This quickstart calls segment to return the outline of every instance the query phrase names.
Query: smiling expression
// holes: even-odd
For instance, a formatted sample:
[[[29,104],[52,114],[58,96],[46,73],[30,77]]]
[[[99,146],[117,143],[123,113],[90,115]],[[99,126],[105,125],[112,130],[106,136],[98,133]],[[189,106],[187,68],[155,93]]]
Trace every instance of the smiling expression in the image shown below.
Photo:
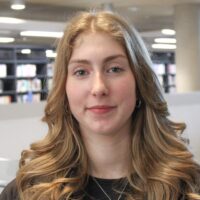
[[[66,91],[71,111],[73,115],[79,123],[81,134],[116,134],[117,132],[124,133],[130,132],[131,118],[133,112],[135,108],[136,96],[136,85],[134,76],[131,70],[127,56],[124,49],[121,44],[105,33],[84,33],[77,37],[68,66],[68,72],[66,84]]]

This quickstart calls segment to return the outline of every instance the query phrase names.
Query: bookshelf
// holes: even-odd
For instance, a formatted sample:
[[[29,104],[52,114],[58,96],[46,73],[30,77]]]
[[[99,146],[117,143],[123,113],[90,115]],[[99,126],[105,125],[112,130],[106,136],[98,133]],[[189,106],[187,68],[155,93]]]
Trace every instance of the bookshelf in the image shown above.
[[[152,66],[154,71],[157,75],[159,81],[163,88],[165,93],[172,93],[176,92],[176,67],[175,62],[174,53],[170,52],[154,52],[151,54],[151,58],[153,62],[153,66]]]
[[[0,45],[0,104],[7,104],[17,102],[15,103],[24,102],[36,102],[41,101],[46,99],[48,93],[49,87],[48,83],[50,83],[52,78],[52,73],[48,73],[52,71],[53,60],[46,56],[46,50],[52,48],[45,46],[39,46],[17,45]],[[31,51],[27,54],[22,53],[22,49],[30,49]]]

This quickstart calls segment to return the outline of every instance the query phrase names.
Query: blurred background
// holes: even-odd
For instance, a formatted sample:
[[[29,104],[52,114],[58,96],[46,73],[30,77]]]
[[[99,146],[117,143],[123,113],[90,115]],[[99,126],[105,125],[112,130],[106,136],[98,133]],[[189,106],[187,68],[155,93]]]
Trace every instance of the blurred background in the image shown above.
[[[51,88],[54,64],[56,56],[56,46],[68,21],[76,12],[95,9],[117,12],[129,20],[132,25],[137,29],[145,43],[152,59],[153,64],[152,67],[156,74],[162,86],[165,97],[169,106],[170,113],[169,117],[177,121],[186,122],[187,128],[183,135],[189,140],[189,147],[194,154],[195,158],[200,162],[200,150],[199,146],[200,140],[200,123],[199,119],[200,105],[200,0],[54,0],[0,0],[0,173],[0,188],[5,186],[15,175],[21,151],[26,148],[28,148],[30,143],[43,137],[47,131],[47,126],[39,121],[43,115],[43,111],[48,93]]]
[[[165,93],[170,93],[196,91],[200,89],[200,85],[199,76],[200,72],[199,65],[200,60],[199,51],[199,46],[200,42],[199,35],[200,29],[199,14],[200,0],[133,0],[99,0],[95,1],[91,0],[75,0],[71,1],[67,0],[0,0],[0,103],[3,104],[15,102],[24,102],[45,100],[51,85],[53,67],[56,54],[55,50],[58,40],[61,36],[69,18],[79,11],[90,10],[94,9],[99,10],[104,10],[116,12],[128,19],[133,26],[135,26],[145,42],[153,61],[153,68],[156,73]]]
[[[0,0],[0,17],[1,28],[0,32],[1,36],[10,37],[15,37],[15,43],[22,44],[22,43],[35,44],[45,44],[52,45],[55,40],[48,38],[32,37],[28,37],[20,35],[21,32],[30,30],[35,31],[53,31],[58,32],[63,31],[63,28],[69,17],[78,11],[94,9],[99,9],[115,11],[128,18],[135,26],[142,35],[150,48],[153,43],[155,38],[162,37],[161,30],[164,29],[175,29],[174,19],[175,21],[175,8],[177,4],[188,2],[188,3],[197,2],[196,0],[190,0],[186,1],[180,0],[162,0],[164,1],[156,0],[117,0],[72,0],[55,0],[57,1],[49,0]],[[10,23],[5,19],[3,23],[2,17],[9,17],[25,20],[20,23]],[[15,2],[19,4],[24,4],[24,9],[18,10],[10,8]]]

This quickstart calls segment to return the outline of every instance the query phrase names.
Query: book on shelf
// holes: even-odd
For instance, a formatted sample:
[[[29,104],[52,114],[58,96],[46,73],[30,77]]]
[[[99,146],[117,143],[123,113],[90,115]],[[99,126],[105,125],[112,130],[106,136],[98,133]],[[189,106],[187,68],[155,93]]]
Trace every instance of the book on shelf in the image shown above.
[[[3,78],[7,76],[7,68],[6,64],[0,64],[0,78]]]
[[[53,70],[54,62],[50,63],[48,63],[47,66],[47,76],[52,77],[53,75]]]
[[[11,96],[1,96],[0,99],[0,104],[10,104],[11,102]]]
[[[35,64],[20,64],[22,65],[17,65],[16,74],[17,77],[32,77],[36,76],[36,72],[37,68]]]
[[[48,78],[48,89],[51,89],[52,88],[52,84],[53,80],[51,77],[49,80]]]
[[[168,84],[171,85],[176,85],[176,80],[175,76],[168,76]]]
[[[162,86],[164,85],[163,75],[165,74],[165,64],[162,63],[162,64],[153,63],[152,68],[155,73],[156,74],[159,81]]]
[[[157,75],[161,75],[165,74],[165,64],[161,63],[160,64],[154,63],[152,66],[153,70]]]
[[[173,74],[175,75],[176,73],[176,65],[174,64],[168,64],[168,73]]]
[[[17,80],[17,92],[21,92],[34,91],[40,91],[42,86],[41,84],[41,80],[37,78],[32,79],[34,80]]]
[[[22,103],[33,102],[40,102],[40,94],[33,94],[30,90],[27,94],[19,95],[18,94],[17,101],[18,103]]]
[[[32,80],[31,81],[31,87],[32,91],[38,91],[42,89],[41,80],[37,78],[36,78]]]
[[[3,91],[3,82],[4,81],[0,80],[0,93],[4,92]]]

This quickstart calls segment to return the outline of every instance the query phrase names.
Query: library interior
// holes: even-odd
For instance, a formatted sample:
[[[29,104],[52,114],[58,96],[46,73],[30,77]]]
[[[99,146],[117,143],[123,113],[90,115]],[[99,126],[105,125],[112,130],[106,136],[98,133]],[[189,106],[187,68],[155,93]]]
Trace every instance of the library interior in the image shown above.
[[[56,48],[69,19],[78,12],[92,10],[92,9],[103,10],[110,12],[117,12],[132,23],[139,33],[147,48],[152,61],[152,68],[158,79],[169,107],[170,114],[170,118],[186,123],[187,127],[183,134],[188,140],[188,145],[194,155],[196,160],[200,162],[200,150],[199,146],[200,138],[200,125],[199,121],[200,105],[200,11],[200,0],[169,0],[165,1],[155,0],[103,0],[76,0],[72,1],[60,0],[0,0],[0,191],[14,178],[17,170],[20,156],[23,149],[27,149],[32,142],[44,137],[48,129],[47,125],[41,122],[47,97],[52,85],[53,74],[56,55]]]

